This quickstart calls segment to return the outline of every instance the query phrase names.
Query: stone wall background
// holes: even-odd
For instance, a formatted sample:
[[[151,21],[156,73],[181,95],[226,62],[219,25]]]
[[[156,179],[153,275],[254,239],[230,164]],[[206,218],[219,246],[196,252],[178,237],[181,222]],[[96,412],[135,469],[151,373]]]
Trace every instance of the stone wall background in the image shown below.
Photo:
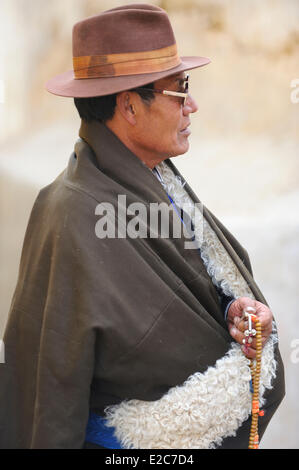
[[[175,159],[176,164],[201,199],[227,226],[249,251],[256,277],[274,313],[280,333],[281,350],[285,364],[287,395],[266,433],[262,444],[263,448],[299,448],[299,407],[297,397],[299,381],[299,354],[295,347],[299,342],[298,311],[299,237],[299,187],[298,156],[299,74],[298,63],[299,41],[299,2],[294,0],[162,0],[150,2],[166,8],[172,21],[181,55],[202,55],[212,58],[211,64],[191,72],[191,90],[199,105],[199,112],[192,117],[191,147],[188,154]],[[66,165],[78,133],[79,121],[72,99],[57,97],[46,92],[44,86],[47,79],[72,67],[71,32],[73,24],[83,18],[128,2],[95,0],[1,0],[0,5],[0,301],[0,338],[3,333],[11,300],[17,279],[18,267],[25,230],[32,205],[40,188],[51,182]]]

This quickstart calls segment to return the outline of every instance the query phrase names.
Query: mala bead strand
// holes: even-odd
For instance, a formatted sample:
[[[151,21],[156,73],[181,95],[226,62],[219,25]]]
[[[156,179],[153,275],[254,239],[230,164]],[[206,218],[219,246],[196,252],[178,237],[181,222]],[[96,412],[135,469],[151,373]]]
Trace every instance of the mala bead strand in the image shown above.
[[[244,315],[248,320],[248,330],[244,331],[245,339],[243,342],[245,346],[245,350],[252,341],[251,337],[256,336],[256,359],[250,361],[252,389],[252,409],[251,407],[252,417],[248,449],[258,449],[259,445],[258,424],[258,417],[264,415],[263,411],[259,409],[259,391],[261,367],[262,345],[262,336],[261,325],[257,316],[249,312],[255,310],[250,307],[244,310]],[[254,328],[252,328],[252,323],[254,323]]]

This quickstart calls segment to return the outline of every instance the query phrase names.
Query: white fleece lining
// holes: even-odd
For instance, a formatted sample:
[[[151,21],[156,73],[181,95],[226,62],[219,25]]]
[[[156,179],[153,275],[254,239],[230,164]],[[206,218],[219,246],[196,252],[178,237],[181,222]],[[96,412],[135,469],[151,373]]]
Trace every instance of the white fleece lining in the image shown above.
[[[162,184],[167,193],[171,195],[177,206],[183,209],[191,218],[195,227],[195,237],[200,249],[202,259],[214,285],[221,288],[225,295],[234,297],[245,296],[254,298],[252,293],[244,278],[240,274],[239,270],[210,226],[204,217],[200,209],[194,203],[185,189],[180,177],[175,175],[165,162],[163,162],[156,166],[162,178]],[[196,225],[194,222],[194,209],[196,213]]]
[[[226,436],[234,436],[241,425],[251,414],[251,396],[249,382],[251,377],[250,362],[244,355],[239,344],[233,342],[228,353],[203,373],[194,373],[181,385],[172,388],[160,399],[152,402],[137,400],[124,401],[106,409],[107,425],[115,427],[115,435],[120,442],[123,448],[164,449],[206,449],[218,447]],[[200,246],[202,259],[214,284],[222,288],[226,295],[254,297],[246,282],[207,221],[204,218],[204,238]],[[177,204],[193,218],[194,214],[194,204],[184,188],[180,178],[175,176],[170,168],[163,162],[157,166],[162,178],[164,188]],[[263,396],[266,389],[272,388],[272,382],[276,374],[276,362],[274,358],[274,345],[277,341],[276,331],[273,332],[263,349],[260,383],[260,405],[265,404]]]

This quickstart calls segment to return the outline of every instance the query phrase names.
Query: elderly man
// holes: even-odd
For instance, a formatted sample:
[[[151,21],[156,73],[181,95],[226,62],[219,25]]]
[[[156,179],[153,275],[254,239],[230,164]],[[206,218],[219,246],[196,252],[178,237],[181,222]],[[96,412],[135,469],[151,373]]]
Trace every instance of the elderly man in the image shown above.
[[[250,442],[256,446],[284,395],[283,367],[277,344],[277,334],[271,311],[253,278],[247,253],[227,230],[200,202],[170,159],[188,152],[191,114],[197,111],[197,105],[189,92],[187,71],[210,63],[205,57],[179,57],[173,32],[166,12],[156,6],[139,4],[113,9],[77,23],[73,30],[73,70],[48,81],[47,89],[54,94],[73,97],[82,120],[80,135],[65,171],[39,193],[32,210],[25,237],[18,280],[4,337],[6,362],[0,366],[1,448],[145,448],[154,449],[247,448]],[[169,235],[165,234],[165,218],[156,225],[148,216],[149,210],[162,204],[173,211],[167,220]],[[246,318],[242,315],[249,306],[252,312]]]

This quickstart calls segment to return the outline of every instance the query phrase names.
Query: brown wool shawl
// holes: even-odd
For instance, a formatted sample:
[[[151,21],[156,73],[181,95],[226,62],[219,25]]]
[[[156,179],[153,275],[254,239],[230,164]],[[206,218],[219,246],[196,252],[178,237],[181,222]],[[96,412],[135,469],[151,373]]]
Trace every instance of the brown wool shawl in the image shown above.
[[[224,320],[217,292],[197,250],[184,250],[184,238],[131,238],[99,239],[95,234],[96,206],[104,201],[116,208],[119,194],[126,195],[127,203],[142,202],[148,207],[151,202],[170,204],[165,191],[151,171],[102,124],[95,122],[81,125],[80,135],[66,169],[52,183],[41,190],[33,207],[24,239],[18,280],[4,337],[6,363],[0,365],[0,448],[79,448],[83,447],[89,410],[104,416],[105,408],[136,400],[150,404],[161,400],[195,374],[203,374],[215,369],[216,364],[231,350],[233,342]],[[257,300],[266,302],[253,278],[248,254],[217,218],[204,207],[205,217]],[[260,424],[261,437],[284,395],[284,377],[282,360],[275,344],[276,377],[264,396],[266,413]],[[250,423],[248,419],[241,423],[234,434],[217,443],[224,448],[246,448]],[[184,188],[195,202],[200,202],[187,183]],[[170,159],[166,164],[181,177]]]

